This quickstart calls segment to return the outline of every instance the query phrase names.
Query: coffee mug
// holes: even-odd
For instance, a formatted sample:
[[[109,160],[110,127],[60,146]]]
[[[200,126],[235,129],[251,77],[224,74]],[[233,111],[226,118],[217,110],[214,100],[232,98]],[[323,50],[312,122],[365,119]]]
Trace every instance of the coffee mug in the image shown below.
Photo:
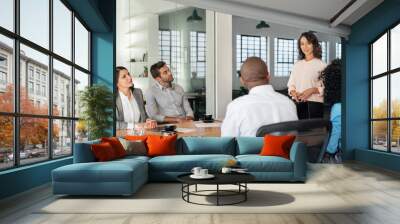
[[[227,167],[222,167],[222,168],[221,172],[224,173],[229,173],[233,170],[231,168]]]
[[[208,169],[201,169],[200,172],[200,176],[207,176],[208,174]]]
[[[202,175],[200,173],[202,169],[202,167],[196,167],[192,168],[191,172],[195,175],[200,176],[198,175]]]
[[[212,114],[204,114],[203,119],[204,120],[208,121],[206,120],[212,120],[213,118],[212,119]]]

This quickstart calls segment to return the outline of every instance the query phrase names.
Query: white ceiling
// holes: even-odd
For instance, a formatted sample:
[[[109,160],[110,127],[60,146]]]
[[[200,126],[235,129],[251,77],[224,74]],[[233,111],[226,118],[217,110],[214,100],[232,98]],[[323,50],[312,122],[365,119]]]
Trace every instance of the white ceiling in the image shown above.
[[[308,17],[329,21],[332,17],[350,2],[352,0],[245,0],[247,1],[239,0],[219,0],[221,1],[232,2],[251,6],[260,7],[266,9],[270,9]]]
[[[323,33],[346,37],[351,33],[351,25],[356,22],[366,14],[384,1],[382,0],[357,0],[341,14],[334,22],[329,21],[352,0],[167,0],[177,3],[183,4],[188,6],[192,6],[243,17],[275,23],[300,28],[312,30]]]

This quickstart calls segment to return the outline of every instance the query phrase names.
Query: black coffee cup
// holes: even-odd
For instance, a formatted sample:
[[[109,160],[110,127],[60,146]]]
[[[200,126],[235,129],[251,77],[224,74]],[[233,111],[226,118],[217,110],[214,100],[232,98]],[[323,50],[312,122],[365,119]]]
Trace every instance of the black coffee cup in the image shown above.
[[[213,120],[212,115],[213,114],[204,114],[203,119],[203,120],[208,121]]]

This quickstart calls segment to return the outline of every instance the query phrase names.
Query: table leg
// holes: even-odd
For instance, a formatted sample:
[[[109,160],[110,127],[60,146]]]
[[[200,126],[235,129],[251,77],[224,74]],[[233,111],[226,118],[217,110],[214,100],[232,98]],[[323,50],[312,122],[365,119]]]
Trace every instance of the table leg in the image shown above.
[[[245,201],[247,201],[247,191],[248,193],[247,187],[247,183],[245,183]]]
[[[217,206],[219,206],[219,184],[217,184]]]
[[[197,187],[197,183],[195,186],[195,192],[199,191],[198,190]]]

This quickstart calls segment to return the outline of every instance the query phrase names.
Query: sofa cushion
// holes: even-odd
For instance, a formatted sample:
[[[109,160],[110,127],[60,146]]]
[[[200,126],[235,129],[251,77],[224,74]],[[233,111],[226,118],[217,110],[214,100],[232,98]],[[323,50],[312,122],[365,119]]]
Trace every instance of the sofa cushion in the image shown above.
[[[235,143],[234,138],[228,137],[183,137],[178,141],[177,150],[177,154],[193,155],[206,154],[217,154],[234,155],[235,151]]]
[[[125,150],[127,156],[131,155],[146,156],[147,154],[146,142],[139,140],[128,140],[121,138],[119,138],[119,139]]]
[[[107,142],[103,142],[98,144],[93,144],[91,145],[91,149],[96,159],[96,161],[100,161],[100,162],[113,160],[118,158],[111,144]]]
[[[175,155],[176,153],[176,145],[177,135],[168,136],[150,135],[149,134],[146,141],[148,149],[148,156],[152,157],[157,156],[171,155]]]
[[[103,142],[107,142],[110,143],[114,151],[117,158],[121,158],[126,156],[126,152],[123,146],[117,137],[104,137],[100,140]]]
[[[148,170],[143,168],[147,165],[145,161],[131,159],[130,161],[124,160],[118,160],[106,162],[84,163],[80,163],[67,165],[53,170],[53,181],[64,182],[128,182],[132,181],[132,177],[134,172],[142,172]]]
[[[264,145],[260,153],[261,156],[279,156],[284,158],[289,159],[290,149],[296,137],[297,136],[291,135],[276,136],[272,135],[265,135],[264,138]]]
[[[167,156],[163,156],[155,157],[149,160],[149,170],[153,172],[156,171],[171,172],[169,171],[180,172],[191,172],[192,167],[202,167],[208,169],[212,172],[218,171],[226,164],[229,159],[236,159],[230,155],[218,155],[212,154],[210,155],[183,155]]]
[[[264,144],[263,137],[237,137],[237,142],[236,155],[255,154],[259,154]]]
[[[249,155],[239,155],[235,157],[238,161],[241,168],[247,168],[249,172],[292,172],[293,170],[293,165],[292,161],[289,160],[282,157],[272,156]]]

